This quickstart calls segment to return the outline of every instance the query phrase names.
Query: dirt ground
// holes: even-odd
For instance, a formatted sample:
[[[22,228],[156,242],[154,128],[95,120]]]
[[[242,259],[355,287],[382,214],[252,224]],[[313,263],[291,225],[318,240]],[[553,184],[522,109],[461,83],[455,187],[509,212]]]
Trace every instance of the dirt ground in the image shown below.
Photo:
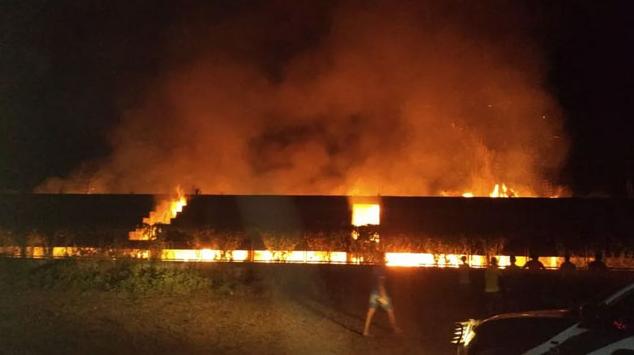
[[[482,315],[478,294],[480,271],[473,272],[474,285],[471,291],[457,288],[457,274],[454,270],[412,269],[389,270],[388,278],[397,317],[404,334],[392,335],[384,312],[378,312],[370,339],[360,336],[372,277],[367,267],[265,265],[261,266],[242,266],[240,271],[253,273],[254,282],[229,293],[200,292],[188,296],[162,295],[135,297],[111,292],[55,290],[36,288],[15,288],[0,284],[0,354],[169,353],[210,354],[452,354],[455,350],[449,342],[454,321]],[[522,302],[513,306],[517,308],[534,308],[557,305],[552,297],[543,296],[539,305]]]
[[[190,298],[156,297],[134,300],[122,299],[105,294],[63,294],[47,292],[29,292],[16,295],[3,291],[0,310],[0,349],[6,354],[81,353],[192,353],[218,354],[223,353],[310,354],[394,353],[419,353],[423,348],[418,339],[383,335],[368,339],[361,337],[358,332],[338,323],[343,322],[352,327],[360,328],[360,320],[343,316],[338,320],[330,318],[339,316],[333,313],[324,317],[308,307],[292,302],[277,302],[256,297],[210,298]]]

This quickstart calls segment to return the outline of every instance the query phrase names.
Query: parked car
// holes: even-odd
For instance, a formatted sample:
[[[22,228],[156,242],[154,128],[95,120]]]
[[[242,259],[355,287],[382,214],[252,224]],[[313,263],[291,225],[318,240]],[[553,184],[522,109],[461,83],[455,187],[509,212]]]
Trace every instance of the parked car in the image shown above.
[[[524,354],[528,355],[549,354],[634,354],[634,283],[598,301],[588,303],[578,308],[553,310],[531,311],[496,315],[484,320],[470,320],[458,323],[453,342],[458,345],[457,354],[464,355]]]

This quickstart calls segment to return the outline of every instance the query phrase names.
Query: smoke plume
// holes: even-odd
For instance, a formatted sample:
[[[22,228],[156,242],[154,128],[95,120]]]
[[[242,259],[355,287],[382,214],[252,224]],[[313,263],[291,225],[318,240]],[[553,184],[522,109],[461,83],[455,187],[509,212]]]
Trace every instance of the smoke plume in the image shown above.
[[[467,191],[486,195],[496,183],[504,183],[523,195],[550,195],[553,188],[549,178],[555,176],[567,150],[560,110],[545,86],[545,68],[538,44],[531,40],[530,30],[533,25],[523,9],[510,2],[411,2],[354,1],[331,5],[274,3],[228,13],[221,19],[184,21],[177,25],[166,43],[163,70],[147,87],[140,105],[121,114],[119,126],[111,134],[112,154],[105,160],[85,164],[68,177],[47,179],[38,191],[145,193],[169,192],[178,184],[190,193],[195,187],[208,194],[348,194],[419,195],[458,194]]]

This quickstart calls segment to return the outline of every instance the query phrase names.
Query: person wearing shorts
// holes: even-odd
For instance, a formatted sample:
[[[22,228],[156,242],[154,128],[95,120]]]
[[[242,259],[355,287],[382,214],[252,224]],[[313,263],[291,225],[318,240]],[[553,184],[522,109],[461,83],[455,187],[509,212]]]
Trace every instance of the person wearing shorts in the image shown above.
[[[395,333],[400,333],[400,330],[397,325],[391,300],[387,293],[385,285],[386,275],[385,269],[383,265],[374,267],[373,272],[373,286],[369,300],[369,307],[367,312],[363,334],[365,336],[369,336],[370,325],[377,308],[381,308],[387,312],[389,321]]]
[[[379,308],[379,307],[388,312],[392,310],[392,305],[391,300],[388,295],[383,295],[385,296],[381,297],[380,293],[376,291],[374,291],[370,294],[369,307],[374,309]]]

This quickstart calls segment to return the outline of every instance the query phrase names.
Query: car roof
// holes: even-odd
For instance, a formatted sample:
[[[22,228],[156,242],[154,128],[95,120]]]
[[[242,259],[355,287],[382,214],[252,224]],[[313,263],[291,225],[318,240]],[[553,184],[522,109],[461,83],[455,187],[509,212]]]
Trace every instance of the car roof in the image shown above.
[[[634,289],[634,283],[631,283],[613,294],[603,301],[606,305],[610,305],[612,303],[616,301],[630,292]]]

